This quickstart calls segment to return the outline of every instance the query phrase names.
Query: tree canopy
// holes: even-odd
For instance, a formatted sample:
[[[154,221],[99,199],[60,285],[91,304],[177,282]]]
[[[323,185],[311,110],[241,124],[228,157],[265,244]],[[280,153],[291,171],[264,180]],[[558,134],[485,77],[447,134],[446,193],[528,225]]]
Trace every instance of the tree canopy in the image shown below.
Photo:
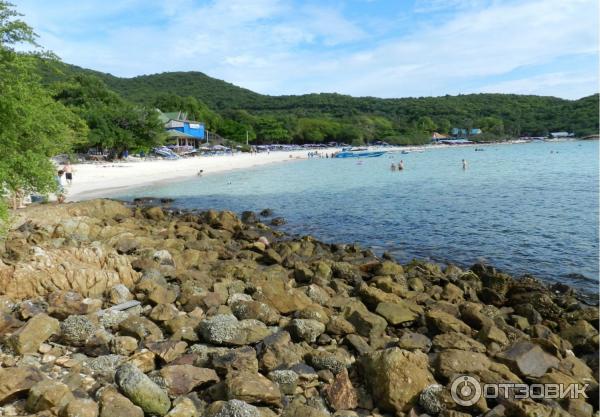
[[[206,123],[207,127],[231,139],[245,142],[246,132],[258,142],[272,141],[317,142],[339,141],[363,143],[381,139],[396,144],[427,143],[433,131],[446,134],[454,127],[466,129],[481,128],[485,134],[480,139],[499,140],[522,135],[539,136],[554,131],[569,131],[582,136],[598,132],[598,94],[575,101],[552,97],[506,94],[476,94],[452,96],[387,99],[368,97],[354,97],[338,94],[311,94],[296,96],[274,96],[262,95],[210,77],[198,72],[175,72],[124,78],[63,64],[63,72],[68,75],[83,73],[92,74],[102,79],[108,87],[132,102],[158,107],[165,111],[182,110]],[[49,84],[57,79],[42,66],[40,70]],[[266,128],[275,123],[285,129],[287,134]]]
[[[42,85],[36,67],[36,59],[32,53],[15,52],[14,46],[20,43],[35,45],[35,36],[32,29],[19,19],[11,4],[0,0],[0,127],[0,148],[2,152],[0,158],[0,176],[1,188],[11,196],[15,197],[18,193],[31,191],[48,192],[55,190],[56,185],[54,168],[49,158],[61,152],[67,151],[87,134],[85,123],[63,105],[55,101],[49,93]],[[0,199],[0,212],[6,216],[6,207],[3,199]]]
[[[150,107],[134,105],[128,102],[116,93],[108,89],[102,80],[94,76],[79,73],[68,82],[58,83],[53,86],[55,99],[66,106],[85,120],[90,130],[88,140],[79,147],[81,148],[98,147],[102,149],[110,149],[118,153],[127,149],[132,150],[146,150],[163,142],[165,138],[164,128],[157,111]]]

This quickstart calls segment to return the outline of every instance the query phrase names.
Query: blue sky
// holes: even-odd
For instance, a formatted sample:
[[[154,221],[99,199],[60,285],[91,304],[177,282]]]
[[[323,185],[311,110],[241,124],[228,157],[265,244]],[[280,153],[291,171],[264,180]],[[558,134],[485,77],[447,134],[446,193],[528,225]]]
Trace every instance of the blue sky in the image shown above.
[[[199,71],[264,94],[299,94],[315,92],[335,92],[360,96],[399,97],[491,92],[550,95],[573,99],[598,92],[598,0],[345,0],[323,1],[277,0],[16,0],[17,7],[40,36],[39,43],[57,54],[66,62],[126,77],[169,71]]]

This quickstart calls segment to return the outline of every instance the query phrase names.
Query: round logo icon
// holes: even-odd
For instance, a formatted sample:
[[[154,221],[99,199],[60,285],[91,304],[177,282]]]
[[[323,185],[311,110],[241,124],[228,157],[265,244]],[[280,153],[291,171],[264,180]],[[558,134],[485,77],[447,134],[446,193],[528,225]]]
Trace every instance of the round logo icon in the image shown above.
[[[482,394],[482,389],[480,383],[474,378],[470,376],[464,376],[464,375],[456,378],[453,382],[450,389],[452,398],[456,403],[462,406],[470,406],[476,403],[480,398]]]

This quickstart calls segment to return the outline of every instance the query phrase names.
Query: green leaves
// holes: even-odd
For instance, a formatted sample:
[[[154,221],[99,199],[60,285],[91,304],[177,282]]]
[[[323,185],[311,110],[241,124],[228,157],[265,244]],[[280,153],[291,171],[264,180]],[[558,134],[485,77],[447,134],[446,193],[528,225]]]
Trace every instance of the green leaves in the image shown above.
[[[90,130],[88,140],[77,144],[81,151],[91,147],[98,147],[104,149],[111,149],[117,152],[121,152],[127,149],[134,151],[141,150],[146,150],[163,143],[166,137],[163,125],[159,118],[159,114],[153,108],[138,106],[128,102],[122,98],[116,93],[108,89],[102,80],[94,76],[85,74],[79,74],[69,81],[60,83],[54,85],[54,98],[80,116],[87,124]]]
[[[6,201],[2,198],[18,193],[27,192],[48,193],[56,189],[55,169],[49,158],[59,153],[67,151],[86,134],[86,126],[78,117],[61,104],[56,102],[41,84],[37,69],[38,58],[36,54],[20,53],[13,51],[13,45],[25,42],[35,45],[33,30],[21,21],[15,18],[19,16],[12,8],[11,4],[0,0],[0,150],[0,189],[6,191],[9,195],[0,196],[0,224],[7,219]]]

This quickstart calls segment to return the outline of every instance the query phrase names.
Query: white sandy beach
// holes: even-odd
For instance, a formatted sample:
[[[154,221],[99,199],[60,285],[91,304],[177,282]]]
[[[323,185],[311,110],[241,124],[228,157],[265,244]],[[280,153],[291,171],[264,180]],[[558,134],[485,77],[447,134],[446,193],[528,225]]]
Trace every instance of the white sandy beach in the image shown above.
[[[202,156],[172,160],[166,160],[160,159],[77,164],[73,166],[75,170],[73,182],[71,186],[64,185],[67,192],[67,201],[76,201],[107,196],[115,191],[142,186],[195,177],[199,170],[203,170],[203,176],[238,169],[247,169],[253,167],[272,163],[297,161],[308,158],[308,153],[315,150],[306,150],[265,152],[256,154],[238,153],[230,155]],[[389,152],[396,152],[404,150],[411,151],[417,149],[442,149],[450,145],[426,145],[424,146],[410,146],[385,148]],[[341,150],[338,148],[325,148],[317,150],[321,153],[333,153]],[[465,146],[487,146],[482,144],[462,145]]]
[[[69,186],[65,185],[67,192],[67,201],[76,201],[105,196],[109,193],[118,190],[168,181],[189,178],[196,176],[199,170],[203,170],[203,176],[221,172],[239,169],[246,169],[256,166],[279,162],[295,161],[307,158],[308,150],[301,150],[297,151],[261,153],[257,154],[239,153],[232,155],[202,156],[172,160],[156,160],[124,161],[101,163],[74,164],[73,184]],[[323,149],[318,152],[331,153],[337,149]]]

